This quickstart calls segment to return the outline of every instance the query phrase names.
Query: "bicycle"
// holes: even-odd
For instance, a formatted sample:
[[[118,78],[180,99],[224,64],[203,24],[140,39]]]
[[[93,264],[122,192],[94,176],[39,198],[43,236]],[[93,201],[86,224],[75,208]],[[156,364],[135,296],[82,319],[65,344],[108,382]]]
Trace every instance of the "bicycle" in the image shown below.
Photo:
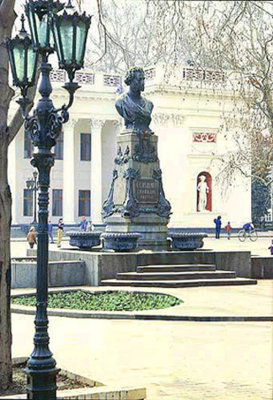
[[[255,241],[258,239],[258,235],[256,230],[255,229],[248,231],[247,231],[243,229],[238,232],[238,239],[242,242],[243,242],[248,238],[252,241],[254,242]]]

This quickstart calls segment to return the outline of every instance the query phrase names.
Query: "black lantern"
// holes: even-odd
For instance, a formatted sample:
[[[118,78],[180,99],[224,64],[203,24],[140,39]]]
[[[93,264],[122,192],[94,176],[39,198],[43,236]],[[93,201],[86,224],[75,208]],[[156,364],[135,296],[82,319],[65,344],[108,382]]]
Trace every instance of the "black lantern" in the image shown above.
[[[60,3],[59,0],[55,1],[51,0],[29,0],[26,4],[25,9],[29,24],[32,38],[33,42],[34,49],[41,53],[45,53],[49,54],[54,52],[54,45],[51,28],[52,24],[52,14],[58,12],[62,10],[65,4]]]
[[[23,97],[25,97],[28,88],[34,85],[35,81],[35,77],[37,65],[37,53],[33,50],[32,41],[26,31],[24,27],[24,23],[25,19],[23,14],[21,18],[22,26],[18,36],[12,39],[9,39],[7,43],[10,63],[12,72],[13,79],[13,83],[15,86],[20,88]]]
[[[85,14],[79,15],[77,12],[69,13],[65,10],[61,15],[53,14],[53,32],[59,63],[59,67],[67,71],[71,83],[73,80],[75,75],[75,71],[82,68],[84,63],[84,58],[87,36],[91,21],[91,17]],[[66,8],[69,9],[74,9],[70,2]]]

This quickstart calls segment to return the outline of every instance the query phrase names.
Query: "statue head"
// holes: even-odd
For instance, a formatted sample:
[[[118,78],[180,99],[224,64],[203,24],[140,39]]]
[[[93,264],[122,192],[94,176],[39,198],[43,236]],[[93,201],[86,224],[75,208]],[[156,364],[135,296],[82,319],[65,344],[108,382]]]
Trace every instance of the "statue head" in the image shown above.
[[[207,179],[206,178],[204,175],[200,175],[199,178],[201,182],[203,182]]]
[[[140,92],[144,91],[144,85],[145,79],[144,72],[143,68],[135,67],[132,68],[128,70],[124,81],[126,85],[130,86],[130,90],[133,92]]]

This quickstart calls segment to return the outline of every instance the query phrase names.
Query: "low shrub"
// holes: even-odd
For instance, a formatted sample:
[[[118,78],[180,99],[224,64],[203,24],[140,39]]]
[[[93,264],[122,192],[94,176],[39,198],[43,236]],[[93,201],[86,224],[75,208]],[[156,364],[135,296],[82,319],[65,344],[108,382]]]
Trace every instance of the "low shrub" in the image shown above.
[[[48,307],[50,308],[69,309],[103,311],[137,311],[157,309],[162,309],[181,304],[181,300],[173,296],[161,294],[128,292],[120,291],[90,293],[78,290],[78,291],[63,293],[53,293],[48,295]],[[28,306],[35,306],[36,302],[35,296],[21,296],[12,299],[12,303]]]

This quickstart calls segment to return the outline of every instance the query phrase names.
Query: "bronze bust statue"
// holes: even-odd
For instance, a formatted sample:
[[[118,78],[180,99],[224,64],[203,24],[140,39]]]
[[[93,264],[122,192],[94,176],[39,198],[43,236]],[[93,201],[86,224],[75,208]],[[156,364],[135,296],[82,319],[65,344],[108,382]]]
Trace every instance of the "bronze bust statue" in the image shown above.
[[[149,127],[151,120],[151,115],[153,108],[153,103],[145,98],[140,93],[144,91],[144,84],[145,80],[144,73],[143,69],[135,67],[130,69],[127,73],[124,83],[129,86],[128,92],[121,95],[117,100],[115,104],[116,108],[118,112],[124,119],[125,124],[126,128],[134,130],[138,132],[151,132]]]

